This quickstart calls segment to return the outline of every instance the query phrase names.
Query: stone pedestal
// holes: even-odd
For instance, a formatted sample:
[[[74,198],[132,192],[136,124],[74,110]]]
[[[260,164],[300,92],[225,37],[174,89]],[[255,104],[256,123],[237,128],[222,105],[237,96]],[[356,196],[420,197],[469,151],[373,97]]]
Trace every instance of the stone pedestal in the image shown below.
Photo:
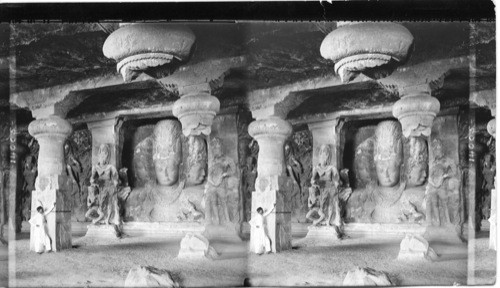
[[[209,245],[209,240],[202,235],[198,234],[187,233],[183,239],[181,240],[179,253],[178,256],[179,259],[214,259],[218,257],[218,253],[216,251],[213,247]]]
[[[342,286],[395,286],[395,285],[386,272],[380,271],[367,267],[361,268],[363,267],[355,267],[355,269],[349,271],[345,277]]]
[[[115,225],[88,225],[87,228],[87,232],[85,236],[86,237],[96,238],[103,239],[114,239],[119,238],[121,233],[120,232]]]
[[[338,228],[334,226],[309,226],[308,231],[306,237],[298,240],[293,244],[299,247],[316,246],[331,246],[336,244],[336,242],[340,240]]]
[[[259,153],[257,166],[258,172],[258,177],[256,181],[256,190],[252,195],[252,218],[255,217],[257,208],[262,207],[264,211],[268,211],[273,208],[273,204],[276,203],[274,211],[265,218],[266,235],[271,239],[271,251],[275,253],[281,251],[291,249],[291,210],[290,197],[291,189],[285,172],[284,155],[284,143],[287,137],[291,135],[292,129],[291,125],[287,122],[277,117],[268,117],[270,118],[254,121],[249,126],[249,134],[259,143]],[[252,226],[251,231],[250,241],[253,248],[256,240],[256,228]]]
[[[64,143],[66,139],[70,134],[72,130],[70,123],[60,117],[52,115],[46,118],[39,119],[31,122],[28,128],[30,134],[36,138],[40,146],[38,162],[38,175],[35,185],[35,189],[32,194],[32,217],[37,213],[37,207],[41,205],[45,212],[49,211],[55,202],[55,207],[53,211],[46,216],[47,224],[47,229],[52,245],[52,250],[57,251],[70,248],[72,247],[71,236],[71,204],[69,184],[71,180],[67,177],[64,169],[65,165],[64,156]],[[30,236],[30,249],[34,251],[34,239]],[[34,235],[34,227],[31,227],[31,235]]]
[[[407,234],[400,244],[400,250],[398,255],[397,260],[402,261],[432,261],[436,260],[438,256],[430,246],[426,239],[419,235],[413,235]]]
[[[242,241],[238,234],[239,226],[238,224],[231,224],[226,225],[205,225],[202,235],[208,239],[208,240],[212,241],[216,240],[217,241],[230,242],[237,243]]]

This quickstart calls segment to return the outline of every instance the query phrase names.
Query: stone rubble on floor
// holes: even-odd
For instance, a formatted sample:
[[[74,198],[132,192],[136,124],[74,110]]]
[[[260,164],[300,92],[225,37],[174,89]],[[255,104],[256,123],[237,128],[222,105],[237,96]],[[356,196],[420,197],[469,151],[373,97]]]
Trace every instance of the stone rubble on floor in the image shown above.
[[[397,260],[410,261],[417,261],[421,260],[432,261],[437,260],[438,256],[434,250],[430,246],[426,239],[419,235],[406,234],[400,245],[400,249]]]
[[[180,287],[179,283],[172,279],[170,272],[166,270],[160,269],[150,266],[137,266],[129,271],[128,275],[125,281],[124,287],[157,287],[178,288]]]
[[[395,284],[390,279],[387,273],[370,268],[366,267],[365,268],[358,267],[348,272],[341,286],[394,286]]]
[[[177,258],[184,259],[202,259],[204,258],[213,260],[219,256],[217,252],[213,247],[209,245],[209,240],[203,236],[198,234],[187,233],[183,239],[181,240],[179,253]]]

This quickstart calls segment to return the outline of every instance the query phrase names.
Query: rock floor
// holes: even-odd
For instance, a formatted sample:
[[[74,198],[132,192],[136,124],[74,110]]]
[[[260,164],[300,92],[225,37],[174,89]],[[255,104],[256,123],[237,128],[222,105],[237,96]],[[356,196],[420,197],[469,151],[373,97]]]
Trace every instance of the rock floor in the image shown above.
[[[340,286],[347,272],[357,266],[368,267],[387,272],[398,285],[467,285],[467,244],[450,244],[442,242],[430,242],[431,247],[441,256],[437,262],[407,263],[397,261],[400,241],[385,239],[350,238],[341,241],[334,247],[311,247],[297,248],[277,254],[260,255],[247,254],[247,241],[239,243],[229,243],[217,242],[211,243],[220,254],[220,258],[214,261],[206,260],[176,260],[181,240],[164,240],[148,238],[130,237],[119,240],[102,240],[88,239],[79,235],[74,235],[74,249],[56,253],[37,254],[28,250],[29,244],[29,233],[21,233],[16,242],[16,277],[14,285],[20,287],[122,287],[129,270],[136,265],[148,265],[171,271],[173,276],[183,287],[208,286],[242,286],[245,280],[254,286]],[[495,281],[496,265],[496,252],[488,250],[488,237],[479,233],[476,242],[476,283],[491,284]],[[0,254],[0,270],[7,271],[6,255]],[[0,287],[7,278],[0,275]]]

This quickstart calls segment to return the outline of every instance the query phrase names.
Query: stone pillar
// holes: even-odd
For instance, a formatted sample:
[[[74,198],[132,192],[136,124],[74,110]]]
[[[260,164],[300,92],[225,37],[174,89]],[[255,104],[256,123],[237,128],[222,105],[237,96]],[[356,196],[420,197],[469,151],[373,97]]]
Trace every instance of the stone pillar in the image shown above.
[[[123,122],[121,119],[113,118],[98,121],[88,122],[87,125],[92,135],[92,165],[97,165],[97,156],[100,144],[108,144],[110,148],[110,164],[116,167],[121,167],[120,138],[120,129]]]
[[[276,203],[274,211],[266,217],[266,232],[271,241],[271,249],[274,253],[286,250],[291,249],[291,207],[290,198],[291,188],[287,180],[285,171],[284,154],[284,146],[285,140],[292,134],[292,126],[287,122],[277,117],[272,116],[265,119],[257,120],[251,123],[248,128],[249,134],[259,143],[259,153],[257,166],[258,174],[255,187],[256,191],[252,194],[252,219],[255,215],[258,207],[262,207],[264,211],[268,211],[273,208],[273,204]],[[252,226],[250,244],[252,248],[255,240],[256,231]]]
[[[313,168],[318,162],[317,155],[316,151],[321,145],[326,144],[330,145],[332,149],[332,156],[331,163],[336,166],[340,172],[339,166],[341,162],[340,155],[339,147],[340,141],[340,130],[343,124],[343,122],[338,118],[335,119],[321,122],[311,123],[308,124],[309,130],[311,131],[313,139],[313,158],[312,162]]]
[[[52,115],[49,117],[38,119],[30,123],[28,129],[29,133],[37,139],[40,147],[38,161],[38,175],[32,197],[32,217],[37,212],[36,208],[41,204],[45,211],[51,208],[56,202],[54,211],[46,216],[48,233],[51,240],[53,251],[58,251],[64,249],[68,249],[72,247],[71,234],[71,203],[69,186],[70,178],[65,174],[64,144],[66,139],[72,131],[71,124],[67,121],[58,116]],[[30,249],[34,251],[34,227],[31,226]]]
[[[497,219],[497,205],[496,184],[496,175],[494,180],[495,188],[491,192],[491,206],[490,217],[488,220],[490,223],[489,247],[489,249],[493,250],[497,250]],[[496,139],[496,118],[494,118],[488,122],[487,129],[490,134]],[[492,114],[494,117],[496,111],[492,109]]]

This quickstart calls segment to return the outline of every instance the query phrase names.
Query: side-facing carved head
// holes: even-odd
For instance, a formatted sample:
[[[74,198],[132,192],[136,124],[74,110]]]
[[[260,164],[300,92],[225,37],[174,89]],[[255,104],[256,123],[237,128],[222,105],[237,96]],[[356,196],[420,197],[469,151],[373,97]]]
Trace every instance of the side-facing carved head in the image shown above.
[[[325,166],[329,165],[331,164],[332,150],[330,145],[326,144],[323,144],[319,147],[318,152],[318,165]]]
[[[387,121],[383,121],[378,124],[375,131],[376,142],[374,154],[374,159],[377,173],[377,177],[381,186],[390,187],[395,186],[399,181],[400,175],[400,171],[403,160],[402,133],[401,124],[397,121],[389,120]]]
[[[428,168],[428,153],[427,142],[423,138],[415,137],[410,137],[409,144],[409,153],[406,167],[407,173],[407,182],[408,186],[419,186],[425,183],[427,178]]]
[[[356,187],[364,187],[368,184],[377,182],[376,181],[377,176],[376,176],[374,160],[373,154],[375,143],[373,136],[366,139],[356,147],[355,151],[354,160],[354,165],[356,180]]]
[[[104,165],[109,164],[110,150],[110,148],[108,144],[104,144],[104,143],[99,145],[98,153],[97,157],[98,163],[98,165]]]

